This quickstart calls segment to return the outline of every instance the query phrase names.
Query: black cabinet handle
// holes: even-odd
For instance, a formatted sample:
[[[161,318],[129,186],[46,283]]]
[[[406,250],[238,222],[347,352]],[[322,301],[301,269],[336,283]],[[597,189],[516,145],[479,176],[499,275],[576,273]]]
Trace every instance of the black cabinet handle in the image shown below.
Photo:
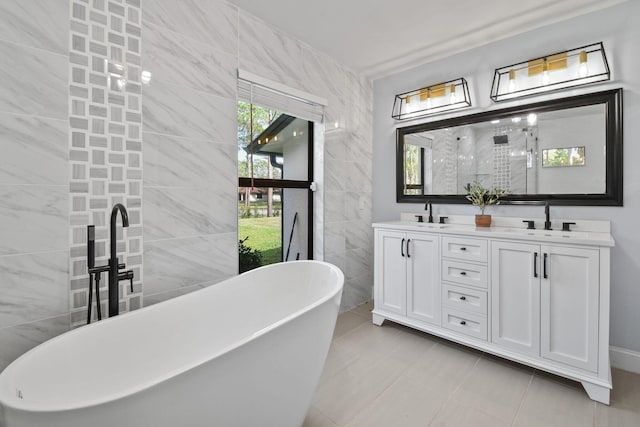
[[[468,249],[465,247],[461,247],[460,249],[461,251],[465,251]]]
[[[407,240],[406,249],[407,257],[409,258],[411,257],[410,254],[409,246],[411,241],[411,239],[409,239]]]
[[[534,259],[533,264],[534,274],[534,278],[538,278],[537,263],[538,253],[536,252],[534,252]]]
[[[466,276],[467,273],[464,271],[463,271],[459,273],[461,274],[459,275]]]
[[[466,321],[462,320],[461,322],[460,320],[460,325],[466,325]]]
[[[467,300],[466,299],[466,297],[465,296],[461,296],[459,299],[463,301]]]
[[[547,269],[547,261],[548,255],[549,254],[545,253],[543,255],[543,278],[546,279],[548,278]]]
[[[403,237],[401,244],[401,255],[402,257],[406,256],[404,254],[404,246],[405,240]]]

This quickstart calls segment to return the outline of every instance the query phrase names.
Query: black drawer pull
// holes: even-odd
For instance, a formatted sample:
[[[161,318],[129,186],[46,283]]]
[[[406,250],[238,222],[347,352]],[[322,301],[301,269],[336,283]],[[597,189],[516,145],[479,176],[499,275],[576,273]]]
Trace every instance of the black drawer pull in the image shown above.
[[[406,248],[406,254],[408,258],[412,257],[410,255],[410,251],[409,247],[411,240],[412,239],[408,239],[407,241]]]
[[[404,246],[405,240],[403,237],[401,244],[401,256],[403,257],[405,256],[404,251]]]
[[[461,322],[460,320],[460,325],[466,325],[466,321],[462,320]]]
[[[466,276],[467,272],[466,274],[466,271],[463,271],[459,273],[461,274],[459,275]]]
[[[459,299],[463,301],[466,301],[466,297],[465,296],[461,296]]]
[[[468,249],[465,247],[461,247],[460,249],[461,251],[465,251]]]

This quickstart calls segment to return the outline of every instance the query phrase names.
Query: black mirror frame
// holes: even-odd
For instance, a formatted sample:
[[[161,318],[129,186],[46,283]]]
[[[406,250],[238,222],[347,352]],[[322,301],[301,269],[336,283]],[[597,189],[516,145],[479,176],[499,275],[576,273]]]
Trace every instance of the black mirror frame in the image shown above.
[[[490,111],[409,126],[396,129],[396,202],[401,203],[423,203],[428,202],[446,204],[458,204],[469,203],[463,195],[404,195],[404,136],[408,134],[470,124],[508,117],[514,114],[545,112],[599,104],[604,104],[606,108],[606,180],[605,193],[583,194],[548,194],[508,195],[503,198],[501,204],[537,204],[547,201],[555,205],[582,206],[623,206],[623,131],[622,108],[622,88],[598,92]]]

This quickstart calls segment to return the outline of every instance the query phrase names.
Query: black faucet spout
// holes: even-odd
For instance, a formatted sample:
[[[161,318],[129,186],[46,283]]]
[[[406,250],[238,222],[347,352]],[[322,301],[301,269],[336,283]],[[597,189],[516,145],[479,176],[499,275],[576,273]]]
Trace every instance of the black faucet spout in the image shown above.
[[[108,313],[110,318],[111,317],[119,314],[119,271],[120,265],[117,256],[117,246],[116,223],[118,211],[121,214],[123,227],[129,227],[128,214],[125,207],[119,203],[113,206],[110,223],[110,248],[109,271],[109,284],[108,288],[109,302]]]
[[[425,205],[425,210],[427,210],[429,215],[428,216],[428,223],[433,223],[432,206],[432,204],[429,200]]]
[[[547,230],[552,230],[551,226],[550,217],[550,205],[549,201],[546,201],[545,204],[545,218],[544,229]]]

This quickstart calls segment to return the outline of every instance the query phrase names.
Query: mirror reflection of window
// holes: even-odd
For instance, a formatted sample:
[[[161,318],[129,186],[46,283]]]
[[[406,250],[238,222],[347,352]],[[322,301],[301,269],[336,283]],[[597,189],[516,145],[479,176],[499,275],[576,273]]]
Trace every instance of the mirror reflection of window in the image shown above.
[[[583,166],[585,165],[585,146],[581,147],[561,148],[547,149],[543,150],[542,161],[542,167],[560,167]]]
[[[406,142],[404,146],[404,194],[409,195],[417,195],[430,194],[432,190],[432,151],[433,139],[424,134],[413,134],[407,136]]]

